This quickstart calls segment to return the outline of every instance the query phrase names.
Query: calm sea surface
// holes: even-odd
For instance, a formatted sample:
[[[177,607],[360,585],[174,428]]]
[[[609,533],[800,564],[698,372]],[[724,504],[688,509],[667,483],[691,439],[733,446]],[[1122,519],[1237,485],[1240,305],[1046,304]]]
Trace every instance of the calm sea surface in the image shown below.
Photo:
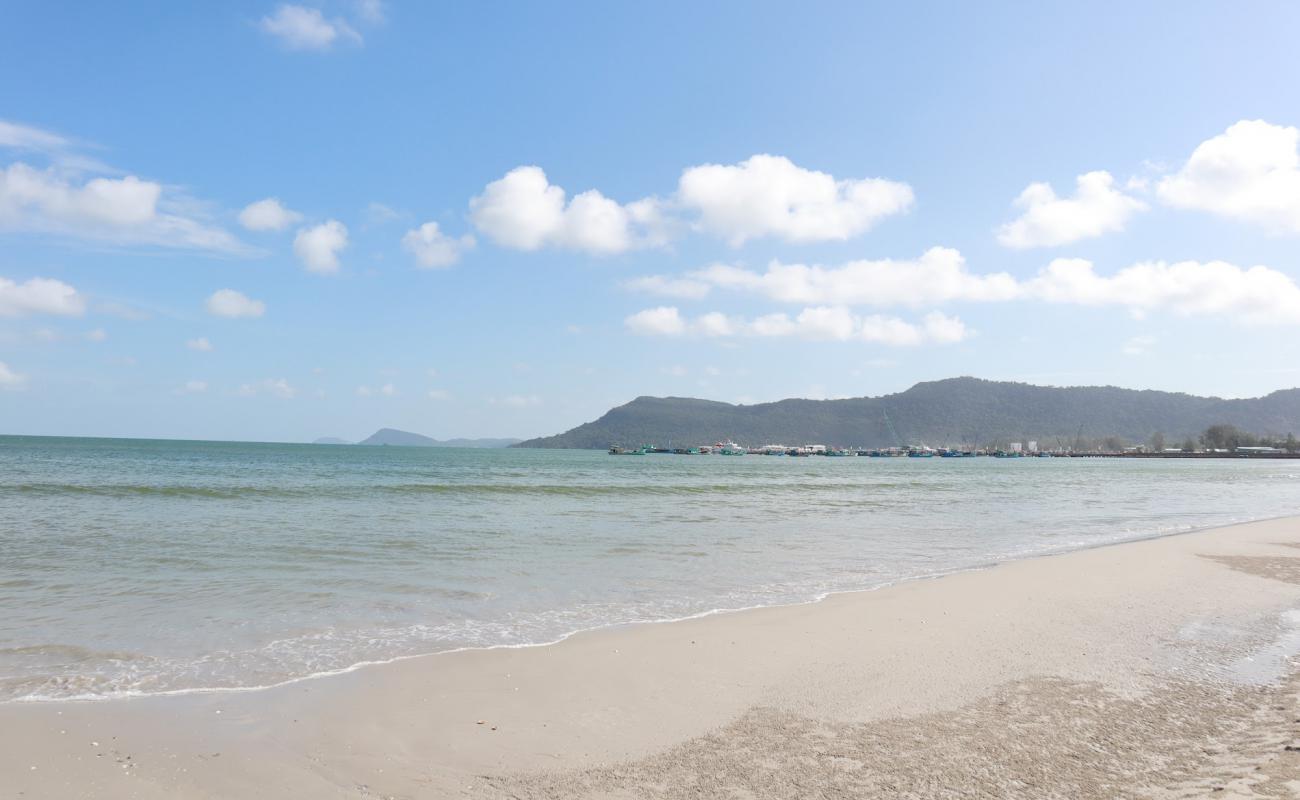
[[[815,599],[829,592],[869,588],[1002,560],[1251,519],[1300,513],[1300,461],[1024,459],[910,459],[677,456],[612,457],[600,452],[442,449],[0,437],[0,700],[107,696],[263,686],[377,660],[460,648],[545,643],[586,628]]]

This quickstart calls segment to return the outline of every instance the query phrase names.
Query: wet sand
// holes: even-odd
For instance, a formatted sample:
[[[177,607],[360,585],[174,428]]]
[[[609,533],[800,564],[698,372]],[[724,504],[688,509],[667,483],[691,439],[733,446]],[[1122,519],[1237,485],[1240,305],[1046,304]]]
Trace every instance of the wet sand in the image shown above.
[[[1174,797],[1287,797],[1299,794],[1300,688],[1290,660],[1300,641],[1300,520],[1288,518],[1009,563],[994,568],[833,597],[818,603],[587,633],[553,646],[423,657],[261,691],[90,702],[0,704],[0,797],[45,798],[435,798]]]

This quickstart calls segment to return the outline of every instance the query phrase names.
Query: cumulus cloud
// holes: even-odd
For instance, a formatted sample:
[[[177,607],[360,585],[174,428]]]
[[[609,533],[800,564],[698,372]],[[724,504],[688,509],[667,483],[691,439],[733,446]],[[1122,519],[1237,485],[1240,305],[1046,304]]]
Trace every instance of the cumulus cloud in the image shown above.
[[[175,390],[175,393],[180,395],[195,394],[206,392],[208,388],[207,382],[200,380],[190,380]]]
[[[298,390],[283,378],[274,379],[268,378],[254,383],[248,383],[241,385],[237,391],[238,395],[246,397],[265,395],[285,399],[290,399],[296,396]]]
[[[800,167],[781,156],[757,155],[735,165],[706,164],[685,169],[674,194],[668,199],[648,197],[621,205],[593,188],[569,198],[563,188],[551,184],[540,166],[519,166],[491,184],[470,202],[471,219],[479,231],[501,246],[527,251],[555,247],[608,255],[640,247],[666,245],[674,232],[686,225],[738,245],[755,238],[773,237],[793,242],[841,241],[865,232],[884,217],[910,209],[914,196],[909,185],[880,178],[844,179]]]
[[[20,284],[0,276],[0,317],[14,317],[32,314],[47,314],[65,316],[79,316],[85,312],[86,304],[84,298],[71,286],[58,280],[45,278],[31,278]]]
[[[804,309],[794,316],[784,313],[773,313],[754,318],[730,317],[716,311],[687,320],[674,306],[649,309],[627,317],[624,324],[633,332],[641,335],[722,337],[743,336],[766,338],[791,337],[814,341],[859,341],[898,346],[913,346],[925,344],[950,344],[965,340],[971,333],[960,319],[932,311],[916,323],[879,315],[859,316],[842,306],[815,306]]]
[[[885,217],[907,211],[914,203],[914,193],[908,184],[879,178],[837,179],[829,174],[799,167],[785,157],[761,154],[734,165],[707,164],[686,169],[680,178],[677,197],[679,204],[699,214],[699,226],[737,246],[752,238],[774,237],[793,242],[843,241],[865,232]]]
[[[625,324],[632,332],[647,335],[663,335],[674,336],[686,333],[688,328],[685,320],[676,307],[663,306],[644,310],[631,315],[625,319]]]
[[[1223,315],[1247,325],[1300,324],[1300,287],[1286,274],[1262,265],[1244,268],[1223,261],[1140,262],[1109,276],[1099,275],[1091,262],[1081,259],[1055,259],[1025,286],[1032,297],[1048,302],[1093,306],[1121,306],[1140,316],[1152,311],[1165,310],[1184,316]]]
[[[95,343],[106,341],[108,338],[108,334],[103,328],[96,328],[86,333],[87,340]]]
[[[247,249],[227,232],[196,217],[183,199],[167,198],[161,184],[131,175],[119,178],[97,177],[86,180],[75,179],[53,169],[38,169],[18,161],[0,170],[0,230],[57,234],[121,244],[138,244],[242,253]]]
[[[1255,120],[1236,122],[1224,132],[1201,143],[1178,172],[1162,179],[1157,185],[1157,195],[1165,203],[1173,207],[1198,210],[1253,223],[1278,231],[1300,232],[1300,129]]]
[[[324,223],[298,231],[293,244],[293,250],[308,271],[323,274],[335,273],[341,268],[338,255],[348,244],[348,230],[342,223],[331,219]]]
[[[504,177],[487,185],[483,193],[470,200],[471,220],[478,230],[500,246],[531,252],[549,246],[607,255],[658,242],[656,230],[660,217],[657,200],[647,199],[622,205],[595,190],[585,191],[568,200],[564,189],[550,183],[544,171],[538,166],[522,166],[509,171]]]
[[[187,340],[186,345],[189,349],[201,352],[210,352],[214,350],[214,347],[206,337],[198,337],[198,338]]]
[[[1048,183],[1031,183],[1016,199],[1015,206],[1023,210],[1022,216],[999,228],[997,239],[1002,245],[1018,249],[1062,245],[1122,230],[1132,216],[1147,209],[1146,204],[1116,188],[1114,178],[1107,171],[1096,171],[1077,176],[1075,194],[1071,197],[1059,198]]]
[[[839,267],[772,262],[763,273],[729,265],[717,264],[690,274],[688,280],[721,289],[750,292],[784,303],[854,305],[881,307],[900,306],[917,308],[955,301],[999,301],[1017,298],[1022,291],[1015,278],[1006,273],[976,274],[970,272],[962,255],[956,249],[937,247],[928,250],[917,260],[853,260]]]
[[[466,235],[459,238],[450,237],[442,232],[437,222],[431,221],[407,232],[402,239],[402,246],[412,254],[419,266],[432,269],[450,266],[458,261],[464,252],[474,247],[475,241],[474,236]]]
[[[257,231],[281,231],[301,220],[303,215],[284,206],[278,198],[269,197],[254,202],[245,207],[239,214],[239,222],[247,229]]]
[[[439,389],[432,389],[427,392],[427,397],[432,400],[440,401],[450,399],[450,391]]]
[[[278,39],[289,49],[326,51],[339,42],[352,42],[358,44],[362,42],[362,36],[341,18],[326,19],[319,9],[298,5],[284,4],[279,6],[273,14],[263,17],[258,24],[262,31]]]
[[[233,289],[222,289],[213,293],[206,301],[206,307],[209,313],[216,316],[233,318],[248,317],[259,317],[263,315],[266,307],[262,301],[252,299]]]
[[[1018,279],[1006,273],[979,274],[969,271],[959,252],[945,248],[933,248],[916,260],[852,261],[838,268],[774,262],[763,272],[727,265],[715,265],[690,273],[685,278],[717,289],[753,293],[777,302],[809,306],[925,308],[960,302],[979,303],[1019,301],[1090,306],[1122,306],[1139,315],[1160,310],[1186,315],[1224,315],[1244,324],[1300,324],[1300,285],[1284,272],[1262,265],[1246,268],[1221,261],[1139,262],[1108,276],[1098,273],[1091,262],[1080,259],[1055,259],[1029,279]],[[628,318],[627,325],[634,332],[676,335],[690,332],[725,331],[736,328],[735,320],[707,314],[688,323],[673,306],[648,309]],[[788,325],[790,320],[783,315],[773,315],[772,325]],[[666,285],[677,279],[656,277],[651,286]],[[760,317],[752,323],[762,326],[770,318]]]
[[[20,390],[25,388],[27,384],[27,377],[14,371],[5,362],[0,362],[0,390]]]

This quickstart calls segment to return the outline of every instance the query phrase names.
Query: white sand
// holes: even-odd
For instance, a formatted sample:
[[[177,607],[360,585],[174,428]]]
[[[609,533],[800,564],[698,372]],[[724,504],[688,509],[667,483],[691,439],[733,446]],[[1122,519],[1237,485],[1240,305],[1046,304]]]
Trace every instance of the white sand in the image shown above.
[[[1289,796],[1300,793],[1300,753],[1285,750],[1300,729],[1300,708],[1287,657],[1300,636],[1287,612],[1300,608],[1300,519],[1246,525],[1024,561],[870,592],[839,595],[819,603],[589,633],[549,647],[457,653],[420,658],[262,691],[78,703],[0,705],[0,797],[44,798],[337,797],[992,797]]]

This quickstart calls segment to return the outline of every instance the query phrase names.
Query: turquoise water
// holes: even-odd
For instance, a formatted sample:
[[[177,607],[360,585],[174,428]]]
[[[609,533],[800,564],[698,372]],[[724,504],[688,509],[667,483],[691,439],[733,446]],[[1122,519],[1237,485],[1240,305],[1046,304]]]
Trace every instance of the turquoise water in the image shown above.
[[[587,628],[815,599],[829,592],[868,588],[1013,558],[1252,519],[1300,513],[1300,462],[1064,459],[909,459],[668,456],[612,457],[600,452],[387,448],[163,441],[0,437],[0,699],[95,697],[264,686],[396,657],[462,648],[546,643]]]

